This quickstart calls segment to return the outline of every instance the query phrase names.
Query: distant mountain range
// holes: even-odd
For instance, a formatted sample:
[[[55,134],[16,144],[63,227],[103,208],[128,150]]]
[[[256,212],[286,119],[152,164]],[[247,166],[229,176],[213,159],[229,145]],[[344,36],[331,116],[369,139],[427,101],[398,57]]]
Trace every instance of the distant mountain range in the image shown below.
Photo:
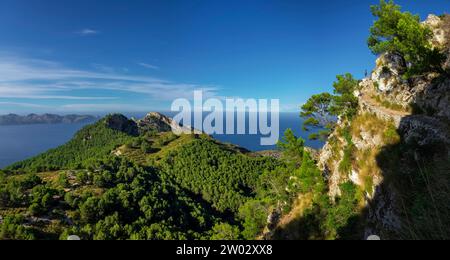
[[[52,114],[42,114],[44,115],[31,114],[24,116],[13,114],[9,114],[7,115],[0,115],[0,126],[11,125],[18,125],[41,124],[49,124],[72,123],[83,123],[96,121],[98,118],[94,116],[86,115],[66,115],[64,116]]]

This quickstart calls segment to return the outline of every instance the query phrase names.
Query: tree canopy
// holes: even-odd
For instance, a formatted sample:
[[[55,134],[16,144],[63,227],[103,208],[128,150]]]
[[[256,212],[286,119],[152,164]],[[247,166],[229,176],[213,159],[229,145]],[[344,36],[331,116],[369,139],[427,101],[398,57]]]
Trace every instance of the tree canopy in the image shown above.
[[[316,132],[310,135],[310,139],[326,139],[334,127],[338,117],[343,117],[349,119],[353,117],[356,114],[358,105],[358,99],[354,95],[354,91],[357,90],[359,81],[354,78],[349,72],[345,74],[336,76],[336,80],[333,84],[334,94],[327,93],[327,92],[313,96],[301,107],[302,111],[300,115],[304,120],[304,130],[310,130],[309,128],[315,128]]]
[[[412,76],[423,73],[433,71],[442,71],[442,65],[445,60],[445,55],[431,45],[430,40],[432,36],[432,31],[420,22],[420,17],[409,12],[402,12],[400,6],[395,4],[392,0],[389,1],[381,0],[379,5],[375,5],[371,7],[372,14],[378,18],[370,29],[370,35],[368,39],[368,45],[374,54],[380,54],[388,52],[401,54],[408,64],[408,70],[405,76]]]

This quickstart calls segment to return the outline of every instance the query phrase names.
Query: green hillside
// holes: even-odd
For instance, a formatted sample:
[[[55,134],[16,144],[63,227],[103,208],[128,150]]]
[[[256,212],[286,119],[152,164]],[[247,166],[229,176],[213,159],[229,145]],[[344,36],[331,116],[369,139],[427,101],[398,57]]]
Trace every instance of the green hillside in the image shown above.
[[[104,118],[95,124],[87,126],[81,130],[66,144],[35,157],[15,164],[6,169],[16,171],[37,172],[66,169],[76,169],[81,168],[87,163],[94,158],[103,158],[109,156],[113,149],[122,144],[130,141],[137,137],[133,134],[133,123],[121,115],[111,115]],[[113,126],[115,120],[121,120],[128,125],[123,127],[129,132],[120,131],[121,129],[115,129],[108,127],[109,123]]]
[[[68,234],[76,234],[85,239],[198,239],[221,238],[235,239],[242,238],[241,232],[243,228],[242,219],[239,215],[239,208],[256,197],[260,177],[280,164],[275,159],[251,156],[243,153],[236,147],[220,143],[206,135],[191,135],[175,136],[171,133],[144,132],[138,135],[133,122],[119,115],[111,115],[81,130],[66,144],[36,157],[10,166],[0,176],[0,214],[3,218],[0,227],[0,239],[65,239]]]

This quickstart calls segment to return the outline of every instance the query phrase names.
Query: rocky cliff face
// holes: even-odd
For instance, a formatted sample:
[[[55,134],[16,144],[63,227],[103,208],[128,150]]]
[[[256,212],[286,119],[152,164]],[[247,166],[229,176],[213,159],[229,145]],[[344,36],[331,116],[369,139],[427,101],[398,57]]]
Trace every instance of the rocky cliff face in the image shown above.
[[[142,131],[153,130],[159,132],[164,132],[171,131],[171,127],[172,121],[171,119],[159,113],[153,112],[146,114],[146,116],[142,119],[137,121],[137,123],[139,127]]]
[[[377,59],[375,69],[369,78],[364,80],[361,86],[365,92],[369,94],[375,92],[382,96],[385,101],[398,105],[406,109],[417,109],[430,115],[450,119],[450,111],[448,108],[450,104],[450,78],[436,73],[432,73],[406,80],[403,77],[407,65],[404,59],[399,54],[387,53]],[[424,24],[430,27],[434,34],[432,44],[446,53],[448,58],[444,68],[450,70],[450,16],[448,15],[441,17],[430,15]]]
[[[376,67],[370,78],[364,80],[361,86],[361,91],[368,95],[377,94],[389,103],[396,104],[405,110],[412,109],[417,109],[432,116],[443,117],[450,121],[450,112],[448,108],[450,105],[450,79],[446,76],[435,73],[429,73],[429,74],[407,80],[403,79],[403,74],[406,68],[403,58],[395,54],[385,54],[378,59]]]
[[[191,128],[182,126],[180,125],[172,119],[160,113],[156,112],[149,112],[143,119],[137,120],[132,120],[120,114],[110,115],[105,118],[105,122],[108,127],[119,131],[127,133],[134,136],[148,132],[153,132],[160,133],[174,131],[181,133],[199,133],[201,132],[195,131]]]
[[[363,193],[364,236],[376,234],[386,238],[443,238],[449,235],[444,229],[450,226],[448,205],[450,192],[450,79],[448,75],[432,73],[408,80],[403,77],[407,65],[402,56],[394,54],[386,54],[378,58],[372,75],[361,82],[359,90],[354,93],[359,99],[359,112],[352,122],[340,122],[321,152],[318,163],[328,180],[330,197],[337,198],[341,193],[338,185],[351,180]],[[448,16],[441,17],[431,16],[424,23],[432,29],[435,35],[432,43],[448,51],[450,35]]]
[[[179,133],[191,133],[194,131],[192,128],[180,125],[172,119],[160,113],[156,112],[149,112],[143,119],[136,121],[139,128],[141,132],[149,131],[166,132],[173,131]]]
[[[450,54],[450,38],[447,36],[450,35],[450,15],[444,15],[440,17],[433,15],[429,15],[427,19],[423,23],[430,28],[433,32],[433,36],[432,43],[435,46],[445,50],[449,54]],[[448,59],[445,65],[446,68],[450,68],[450,55],[447,54]]]

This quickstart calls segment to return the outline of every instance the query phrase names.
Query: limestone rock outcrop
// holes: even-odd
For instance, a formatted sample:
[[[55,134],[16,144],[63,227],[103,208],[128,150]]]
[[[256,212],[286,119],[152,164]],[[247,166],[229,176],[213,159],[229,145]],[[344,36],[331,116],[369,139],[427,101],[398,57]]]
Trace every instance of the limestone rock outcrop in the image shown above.
[[[429,160],[435,160],[444,165],[450,165],[450,76],[445,73],[431,73],[406,80],[404,76],[408,66],[402,56],[394,53],[386,53],[377,59],[375,69],[371,75],[360,82],[360,88],[353,93],[359,100],[358,117],[359,123],[340,121],[319,154],[318,165],[327,179],[330,198],[335,198],[341,195],[340,184],[349,181],[362,188],[367,211],[365,217],[366,224],[365,235],[377,234],[396,237],[405,230],[406,223],[402,201],[406,191],[400,191],[394,182],[388,180],[394,172],[397,178],[409,179],[410,175],[421,171],[418,165],[425,156],[431,156]],[[433,32],[432,44],[448,53],[448,65],[450,58],[449,46],[450,38],[450,15],[438,17],[431,14],[423,24],[429,27]],[[342,170],[340,166],[344,160],[345,150],[352,147],[350,170]],[[389,168],[389,163],[404,167],[393,169]],[[343,135],[344,130],[351,136],[351,141]],[[391,153],[399,157],[391,158]],[[365,118],[372,122],[364,122]]]
[[[168,117],[160,113],[156,112],[149,112],[143,119],[136,121],[140,131],[143,132],[147,131],[166,132],[172,131],[176,133],[201,133],[188,126],[183,126],[179,124],[171,118]]]
[[[406,69],[406,63],[402,56],[392,53],[387,53],[382,55],[377,59],[376,63],[376,67],[371,77],[372,81],[377,82],[377,87],[379,91],[388,93],[394,89],[397,85],[406,83],[401,76],[405,73]]]

